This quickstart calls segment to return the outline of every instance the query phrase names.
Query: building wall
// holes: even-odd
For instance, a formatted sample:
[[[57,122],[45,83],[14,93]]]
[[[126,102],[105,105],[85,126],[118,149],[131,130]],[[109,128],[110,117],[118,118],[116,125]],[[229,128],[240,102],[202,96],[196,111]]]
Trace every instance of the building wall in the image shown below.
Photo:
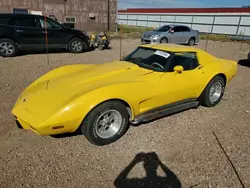
[[[88,31],[101,31],[108,30],[108,0],[0,0],[0,13],[9,13],[13,12],[13,8],[22,8],[29,9],[29,11],[42,11],[42,15],[46,16],[53,15],[61,22],[65,22],[65,16],[76,16],[76,21],[75,28]],[[117,13],[117,0],[109,0],[110,4],[109,8],[110,14],[109,18],[110,28],[111,31],[115,31],[116,27]],[[89,18],[89,13],[93,13],[95,15],[95,19]]]

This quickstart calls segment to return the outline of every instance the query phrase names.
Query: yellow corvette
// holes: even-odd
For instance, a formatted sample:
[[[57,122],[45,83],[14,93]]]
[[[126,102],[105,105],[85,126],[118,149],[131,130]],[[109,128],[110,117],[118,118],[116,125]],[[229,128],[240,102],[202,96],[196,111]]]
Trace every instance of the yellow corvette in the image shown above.
[[[139,124],[145,122],[190,108],[195,108],[201,105],[209,107],[217,105],[221,100],[226,86],[237,73],[237,63],[231,60],[219,59],[204,51],[197,48],[171,44],[145,44],[139,46],[132,52],[120,61],[116,61],[100,64],[83,64],[63,66],[49,72],[38,79],[29,86],[22,92],[13,108],[12,112],[15,117],[19,127],[31,130],[40,135],[53,135],[78,131],[78,130],[92,143],[96,145],[104,145],[112,143],[121,138],[128,128],[130,124]]]

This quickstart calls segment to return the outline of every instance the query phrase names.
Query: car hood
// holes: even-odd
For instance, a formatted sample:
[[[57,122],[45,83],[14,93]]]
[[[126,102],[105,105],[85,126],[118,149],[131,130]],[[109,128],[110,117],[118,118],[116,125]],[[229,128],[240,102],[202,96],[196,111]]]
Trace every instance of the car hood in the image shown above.
[[[80,96],[96,88],[108,86],[114,84],[119,84],[125,82],[135,82],[139,80],[142,81],[144,75],[151,74],[152,70],[145,69],[131,63],[118,61],[116,62],[107,63],[96,65],[72,65],[53,70],[37,80],[26,89],[22,93],[13,109],[12,113],[17,116],[27,117],[23,120],[33,124],[37,124],[45,120],[54,113],[64,107],[73,100],[76,96]]]
[[[159,35],[163,33],[159,31],[149,31],[147,32],[146,33],[145,31],[144,36],[147,35],[157,35],[158,34]]]

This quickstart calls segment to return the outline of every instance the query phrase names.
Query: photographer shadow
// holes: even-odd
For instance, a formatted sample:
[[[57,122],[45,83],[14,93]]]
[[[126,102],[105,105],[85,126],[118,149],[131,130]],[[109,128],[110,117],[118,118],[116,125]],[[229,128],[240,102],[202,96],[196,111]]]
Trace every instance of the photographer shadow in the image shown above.
[[[137,154],[133,160],[131,162],[119,175],[114,182],[115,187],[118,188],[142,188],[140,187],[147,188],[181,188],[182,186],[180,181],[176,175],[162,163],[155,152],[151,152],[153,153],[141,153]],[[146,172],[146,177],[142,178],[136,178],[128,179],[128,177],[127,177],[129,173],[134,167],[136,165],[141,162],[143,162],[143,165]],[[164,173],[163,177],[157,175],[157,171],[158,167],[162,167],[161,168]]]

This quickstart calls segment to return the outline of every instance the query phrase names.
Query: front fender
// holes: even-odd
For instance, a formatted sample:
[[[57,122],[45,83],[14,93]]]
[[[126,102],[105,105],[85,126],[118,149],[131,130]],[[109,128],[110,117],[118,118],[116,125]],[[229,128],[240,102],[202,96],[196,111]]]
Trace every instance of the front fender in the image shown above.
[[[128,104],[131,110],[131,117],[132,121],[139,112],[139,103],[145,99],[153,93],[149,91],[150,86],[145,87],[145,83],[141,82],[132,83],[128,82],[124,83],[99,87],[100,88],[95,88],[87,92],[79,94],[70,100],[67,105],[66,105],[48,120],[50,124],[54,124],[54,122],[58,122],[60,119],[60,122],[74,122],[74,126],[70,131],[74,132],[80,125],[85,118],[95,107],[104,102],[110,100],[114,100],[114,99],[123,101]]]

